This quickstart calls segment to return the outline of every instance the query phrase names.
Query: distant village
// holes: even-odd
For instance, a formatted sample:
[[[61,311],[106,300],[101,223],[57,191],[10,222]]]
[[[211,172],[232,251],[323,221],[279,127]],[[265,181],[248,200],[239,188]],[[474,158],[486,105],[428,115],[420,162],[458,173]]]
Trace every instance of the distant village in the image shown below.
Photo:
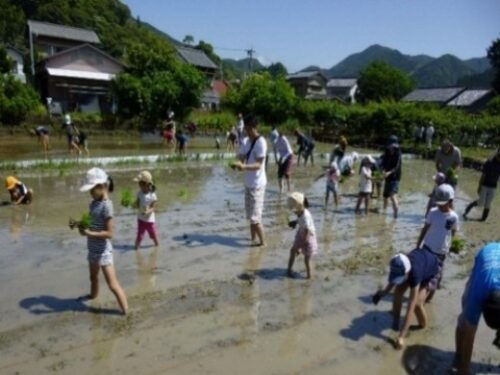
[[[123,64],[99,48],[101,43],[98,35],[92,30],[30,20],[27,25],[30,51],[30,65],[28,70],[34,78],[34,85],[44,100],[51,114],[59,114],[76,111],[82,112],[115,113],[114,102],[109,94],[111,80],[125,68]],[[298,97],[310,100],[335,100],[348,104],[355,103],[358,87],[356,78],[327,77],[320,71],[303,71],[288,75],[286,79]],[[469,112],[478,112],[484,109],[494,94],[492,90],[482,89],[470,89],[466,87],[445,87],[441,88],[417,89],[405,96],[402,101],[427,103],[464,109]],[[186,45],[175,45],[177,56],[182,62],[192,65],[201,71],[207,79],[207,87],[201,98],[201,110],[219,110],[221,100],[232,83],[216,79],[216,74],[219,68],[203,51]],[[7,54],[13,61],[12,74],[20,80],[26,82],[23,53],[7,46]]]

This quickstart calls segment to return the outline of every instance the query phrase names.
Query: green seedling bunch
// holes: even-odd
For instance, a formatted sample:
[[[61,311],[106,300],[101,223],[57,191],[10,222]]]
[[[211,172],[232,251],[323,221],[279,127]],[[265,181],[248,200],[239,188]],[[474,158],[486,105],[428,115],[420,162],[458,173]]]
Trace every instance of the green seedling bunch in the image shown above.
[[[449,168],[446,173],[447,178],[450,183],[455,184],[456,184],[458,180],[458,176],[456,172],[453,168]]]
[[[377,170],[373,172],[373,180],[376,182],[382,182],[384,178],[383,173],[381,171]]]
[[[463,239],[458,238],[454,238],[452,241],[450,248],[450,252],[457,254],[461,253],[464,250],[465,246],[465,240]]]
[[[69,220],[69,225],[70,229],[78,228],[81,229],[89,229],[92,223],[90,214],[88,213],[83,213],[79,221],[77,221],[71,218]]]
[[[121,199],[120,201],[122,206],[125,207],[129,207],[133,206],[134,202],[134,198],[130,190],[128,189],[124,189],[121,193]]]

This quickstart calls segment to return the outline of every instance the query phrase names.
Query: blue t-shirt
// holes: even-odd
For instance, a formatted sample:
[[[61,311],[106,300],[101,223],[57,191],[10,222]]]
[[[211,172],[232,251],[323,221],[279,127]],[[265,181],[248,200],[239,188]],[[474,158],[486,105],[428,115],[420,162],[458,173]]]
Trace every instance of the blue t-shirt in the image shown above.
[[[411,269],[409,273],[408,281],[411,288],[413,288],[420,284],[420,287],[425,287],[435,276],[438,272],[439,269],[437,257],[429,251],[422,249],[416,249],[408,254],[409,261],[410,259]]]
[[[474,326],[478,326],[481,316],[483,303],[491,292],[496,290],[500,290],[500,242],[488,244],[476,255],[473,270],[467,285],[463,300],[463,309],[464,315],[468,323]]]

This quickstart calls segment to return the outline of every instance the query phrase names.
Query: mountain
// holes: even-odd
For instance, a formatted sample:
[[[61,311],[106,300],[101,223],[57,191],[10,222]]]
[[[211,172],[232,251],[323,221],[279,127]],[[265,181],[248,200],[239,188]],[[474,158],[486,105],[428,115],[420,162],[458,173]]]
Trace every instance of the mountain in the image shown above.
[[[477,72],[472,69],[466,63],[454,56],[449,54],[446,54],[432,61],[416,70],[411,76],[417,81],[419,87],[434,87],[451,86],[456,85],[459,79],[465,76],[469,76]]]
[[[488,58],[487,57],[484,57],[480,58],[472,58],[464,61],[467,65],[477,73],[483,73],[492,68],[492,67]]]
[[[146,27],[144,28],[148,29],[157,35],[167,40],[174,45],[182,45],[182,43],[168,34],[163,31],[160,30],[147,22],[141,21],[141,26]]]
[[[350,55],[329,69],[324,69],[313,65],[306,67],[302,71],[320,70],[328,77],[357,77],[364,68],[374,61],[382,61],[411,75],[417,83],[417,87],[434,87],[451,86],[459,84],[474,87],[490,87],[492,76],[491,65],[486,57],[463,60],[449,54],[436,58],[424,54],[416,55],[406,55],[397,50],[379,45],[373,45],[360,52]]]
[[[363,51],[349,56],[328,70],[328,75],[338,77],[355,77],[368,65],[374,61],[383,61],[396,68],[405,72],[410,73],[423,64],[430,61],[431,57],[423,55],[413,57],[405,55],[397,50],[379,45],[372,45]]]

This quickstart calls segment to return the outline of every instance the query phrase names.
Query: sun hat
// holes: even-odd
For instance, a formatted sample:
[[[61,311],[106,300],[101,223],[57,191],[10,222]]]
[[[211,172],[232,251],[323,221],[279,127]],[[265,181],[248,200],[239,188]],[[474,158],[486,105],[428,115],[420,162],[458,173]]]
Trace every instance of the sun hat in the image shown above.
[[[150,184],[154,183],[153,182],[153,178],[150,172],[145,170],[146,171],[141,171],[133,180],[136,182],[144,182]]]
[[[375,164],[376,162],[374,158],[370,155],[366,155],[368,156],[365,156],[364,160],[368,160],[371,164]]]
[[[18,184],[20,184],[20,181],[16,178],[13,176],[8,176],[5,181],[5,186],[7,190],[11,190]]]
[[[288,206],[290,209],[294,209],[298,207],[299,206],[303,206],[305,198],[303,193],[298,192],[294,192],[288,195]]]
[[[389,283],[395,285],[400,285],[405,281],[405,277],[407,273],[411,270],[411,264],[409,259],[407,255],[401,253],[396,255],[391,259],[390,264]]]
[[[96,186],[102,184],[104,184],[108,182],[109,178],[105,171],[99,168],[92,168],[87,172],[85,180],[84,185],[81,186],[80,191],[84,192],[88,191],[92,189]]]
[[[446,180],[446,175],[444,173],[440,172],[433,177],[433,179],[436,183],[440,183],[440,184],[445,182]]]
[[[438,205],[444,205],[448,203],[449,203],[449,201],[454,199],[454,190],[452,186],[448,184],[442,184],[437,188],[435,197],[437,206]]]

